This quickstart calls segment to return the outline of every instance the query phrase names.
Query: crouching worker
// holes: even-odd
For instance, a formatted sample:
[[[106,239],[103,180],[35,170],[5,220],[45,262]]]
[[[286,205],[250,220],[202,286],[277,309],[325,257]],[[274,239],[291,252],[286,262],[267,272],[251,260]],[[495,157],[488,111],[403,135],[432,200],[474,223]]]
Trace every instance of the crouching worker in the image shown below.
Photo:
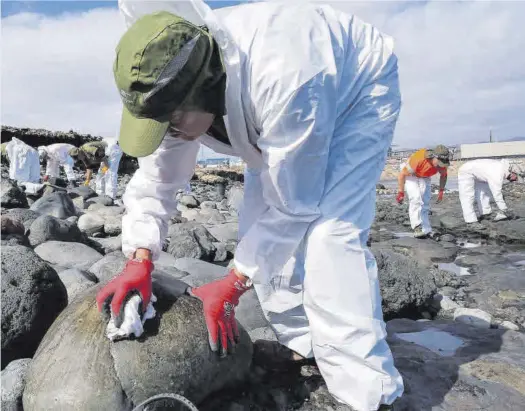
[[[60,174],[60,167],[63,168],[70,186],[72,187],[76,186],[76,177],[73,168],[75,162],[68,152],[76,147],[74,145],[61,143],[38,147],[39,156],[41,162],[46,162],[46,170],[42,181],[48,181],[49,178],[58,178]]]
[[[240,156],[246,163],[244,202],[240,214],[239,241],[233,268],[226,277],[193,289],[189,293],[202,301],[211,349],[225,356],[238,338],[235,309],[244,293],[254,285],[261,305],[281,345],[296,353],[289,360],[314,357],[333,397],[359,411],[377,410],[381,404],[390,404],[403,393],[403,383],[386,340],[376,262],[366,243],[375,212],[376,185],[385,163],[401,105],[397,65],[392,39],[367,23],[325,5],[264,3],[248,4],[230,8],[228,15],[214,13],[203,1],[179,2],[137,2],[122,0],[118,3],[129,27],[116,48],[114,75],[124,106],[119,141],[124,152],[139,159],[139,168],[125,189],[124,202],[127,211],[122,221],[122,249],[130,259],[122,272],[102,289],[96,297],[100,309],[107,305],[117,318],[129,293],[140,292],[144,309],[150,303],[154,260],[159,258],[169,221],[176,209],[175,193],[186,186],[194,172],[201,142],[219,153]]]
[[[95,189],[98,195],[106,195],[114,199],[116,198],[117,190],[118,169],[122,155],[122,151],[117,141],[111,140],[107,141],[96,141],[87,143],[78,148],[74,148],[69,151],[69,155],[76,161],[80,162],[86,170],[86,175],[84,185],[89,186],[93,173],[93,169],[99,168],[95,180]]]
[[[413,230],[415,238],[423,238],[432,234],[432,228],[430,222],[431,177],[440,172],[439,190],[437,199],[438,203],[442,201],[447,180],[447,168],[450,163],[449,158],[449,151],[444,145],[438,145],[433,150],[427,149],[422,149],[417,151],[409,157],[406,163],[401,165],[401,171],[398,177],[398,192],[396,200],[400,205],[403,201],[405,196],[405,188],[408,195],[409,201],[409,215],[411,226]]]
[[[513,211],[508,208],[502,193],[503,184],[510,182],[514,182],[518,180],[518,174],[513,168],[508,160],[478,159],[479,160],[468,161],[459,168],[458,173],[458,180],[459,196],[465,222],[470,228],[482,230],[486,228],[477,220],[492,217],[494,221],[506,220],[514,216]],[[492,209],[490,202],[491,194],[498,209],[498,213],[492,216]],[[474,203],[477,204],[478,213],[475,212]]]

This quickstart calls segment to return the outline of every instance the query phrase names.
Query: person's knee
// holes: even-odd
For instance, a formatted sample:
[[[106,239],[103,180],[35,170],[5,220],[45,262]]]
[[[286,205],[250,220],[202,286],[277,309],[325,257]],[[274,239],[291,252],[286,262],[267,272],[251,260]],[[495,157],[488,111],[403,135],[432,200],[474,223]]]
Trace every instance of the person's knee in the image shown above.
[[[422,198],[420,197],[414,197],[410,198],[409,196],[409,203],[411,207],[416,208],[421,208],[424,206],[424,202]]]

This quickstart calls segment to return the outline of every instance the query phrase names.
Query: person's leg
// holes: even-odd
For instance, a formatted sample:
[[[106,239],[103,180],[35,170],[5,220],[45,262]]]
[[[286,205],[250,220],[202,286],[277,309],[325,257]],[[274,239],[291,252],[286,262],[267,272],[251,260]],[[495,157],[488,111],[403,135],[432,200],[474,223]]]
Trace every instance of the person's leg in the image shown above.
[[[492,209],[490,202],[491,196],[492,196],[491,191],[489,185],[485,182],[477,182],[476,186],[479,193],[478,198],[478,208],[481,216],[491,215]]]
[[[462,209],[464,219],[466,223],[472,223],[478,221],[478,217],[474,209],[474,203],[476,196],[476,185],[475,180],[473,176],[469,174],[458,174],[458,181],[459,197]]]
[[[311,347],[311,340],[308,321],[302,303],[303,298],[302,287],[304,272],[303,252],[299,252],[296,256],[289,261],[280,274],[276,276],[270,285],[255,284],[254,286],[264,314],[280,343],[304,357],[309,357],[313,355]],[[267,210],[262,193],[262,187],[258,170],[246,169],[245,174],[243,202],[239,214],[239,240],[245,234],[256,219]]]
[[[67,156],[67,158],[63,163],[62,165],[64,169],[64,171],[69,182],[72,182],[76,180],[76,177],[73,169],[74,163],[73,159],[69,156]]]
[[[382,314],[377,265],[375,259],[366,244],[371,225],[375,216],[376,185],[385,164],[400,106],[396,70],[370,86],[369,94],[365,94],[346,116],[335,132],[331,145],[323,197],[319,206],[322,215],[311,225],[306,238],[304,293],[304,306],[309,320],[314,356],[331,395],[359,411],[377,410],[380,404],[390,404],[403,393],[403,380],[394,365],[393,357],[386,340],[386,332]]]
[[[407,176],[405,184],[405,190],[407,194],[409,203],[409,216],[412,229],[422,225],[422,210],[423,202],[419,185],[419,178],[412,176]]]
[[[100,196],[105,194],[105,178],[104,174],[101,169],[103,167],[99,167],[95,176],[95,189],[96,193]]]
[[[422,200],[421,213],[422,229],[424,234],[428,234],[432,232],[432,228],[430,222],[430,211],[431,189],[431,183],[430,178],[420,178],[419,181],[419,186]]]
[[[41,182],[40,167],[40,161],[38,152],[36,150],[32,150],[29,154],[31,158],[30,163],[30,173],[28,181],[37,184]]]
[[[56,158],[50,157],[47,160],[46,172],[45,174],[51,178],[58,178],[59,176],[59,163]]]
[[[109,168],[104,177],[105,183],[105,194],[114,199],[116,198],[118,187],[118,171],[120,162],[122,155],[122,151],[119,145],[115,143],[109,146],[108,149]]]

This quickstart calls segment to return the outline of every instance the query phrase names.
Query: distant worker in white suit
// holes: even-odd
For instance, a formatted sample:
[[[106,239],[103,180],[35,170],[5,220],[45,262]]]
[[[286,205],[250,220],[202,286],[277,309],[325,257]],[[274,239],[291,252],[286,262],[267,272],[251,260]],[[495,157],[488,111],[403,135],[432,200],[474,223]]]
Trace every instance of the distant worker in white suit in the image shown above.
[[[108,163],[108,170],[104,173],[99,171],[96,176],[95,181],[97,194],[102,195],[106,195],[115,200],[117,196],[118,184],[118,170],[123,153],[118,143],[118,139],[116,138],[108,138],[104,140],[107,144],[105,151],[105,155]]]
[[[74,163],[73,158],[69,155],[69,151],[76,146],[70,144],[60,143],[44,146],[39,146],[38,149],[41,161],[46,160],[46,170],[42,181],[48,181],[49,178],[55,178],[59,177],[60,171],[60,166],[64,169],[67,179],[71,185],[76,185],[76,177],[73,169]]]
[[[430,222],[431,178],[431,177],[439,173],[440,174],[439,187],[437,202],[442,202],[447,179],[447,169],[450,164],[450,153],[447,147],[439,145],[432,149],[421,149],[412,154],[405,163],[401,164],[401,170],[398,176],[398,193],[395,199],[400,205],[404,200],[406,190],[409,200],[409,217],[415,238],[424,238],[432,234],[432,228]]]
[[[502,188],[505,183],[517,181],[518,174],[508,160],[480,159],[466,162],[458,169],[458,181],[459,195],[463,213],[464,219],[469,227],[475,229],[486,229],[483,225],[479,223],[478,219],[492,215],[492,209],[490,203],[490,197],[492,196],[499,210],[494,217],[494,221],[504,220],[513,217],[513,212],[507,206],[502,193]],[[477,203],[478,213],[476,213],[474,206],[475,201]]]
[[[403,393],[403,383],[386,340],[376,260],[366,244],[375,212],[376,184],[384,167],[401,105],[397,65],[392,39],[367,23],[323,4],[263,2],[230,7],[226,16],[212,9],[201,0],[152,2],[118,1],[129,28],[117,46],[113,73],[124,105],[119,141],[124,152],[139,159],[139,168],[125,189],[124,202],[127,211],[122,221],[122,252],[130,259],[121,273],[99,291],[97,301],[101,310],[108,305],[116,319],[125,305],[126,297],[138,290],[145,310],[151,298],[151,274],[177,205],[173,194],[185,187],[193,175],[201,143],[223,154],[240,156],[247,164],[244,198],[239,225],[239,243],[232,268],[225,277],[187,291],[202,301],[211,350],[227,355],[238,339],[235,310],[244,293],[254,286],[264,312],[284,350],[294,359],[314,358],[333,397],[359,411],[377,410],[381,404],[390,404]]]
[[[101,141],[95,141],[86,143],[78,148],[74,148],[69,151],[69,155],[81,163],[86,170],[85,186],[89,186],[94,169],[99,168],[95,178],[95,189],[98,195],[106,195],[114,199],[116,198],[118,185],[118,171],[121,158],[123,153],[116,138],[108,138]]]
[[[16,180],[19,184],[26,183],[40,183],[40,164],[38,151],[32,147],[17,138],[13,137],[5,146],[5,150],[9,163],[9,178]]]

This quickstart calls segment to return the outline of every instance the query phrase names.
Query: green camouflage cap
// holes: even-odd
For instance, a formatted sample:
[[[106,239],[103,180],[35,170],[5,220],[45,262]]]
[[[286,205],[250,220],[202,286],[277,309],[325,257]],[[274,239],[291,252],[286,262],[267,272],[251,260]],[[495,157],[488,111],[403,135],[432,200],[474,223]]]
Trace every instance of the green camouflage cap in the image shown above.
[[[446,146],[442,145],[437,145],[434,149],[428,150],[427,151],[427,158],[437,158],[438,160],[438,165],[441,167],[445,167],[449,165],[450,165],[450,152],[449,150]]]
[[[122,37],[116,49],[116,56],[113,69],[115,81],[124,105],[119,138],[119,144],[124,152],[135,157],[147,156],[155,151],[162,141],[168,129],[171,116],[176,109],[197,109],[224,116],[224,91],[218,98],[209,99],[210,90],[225,89],[225,75],[217,45],[205,28],[195,26],[182,18],[167,12],[158,12],[144,16],[135,22]]]

